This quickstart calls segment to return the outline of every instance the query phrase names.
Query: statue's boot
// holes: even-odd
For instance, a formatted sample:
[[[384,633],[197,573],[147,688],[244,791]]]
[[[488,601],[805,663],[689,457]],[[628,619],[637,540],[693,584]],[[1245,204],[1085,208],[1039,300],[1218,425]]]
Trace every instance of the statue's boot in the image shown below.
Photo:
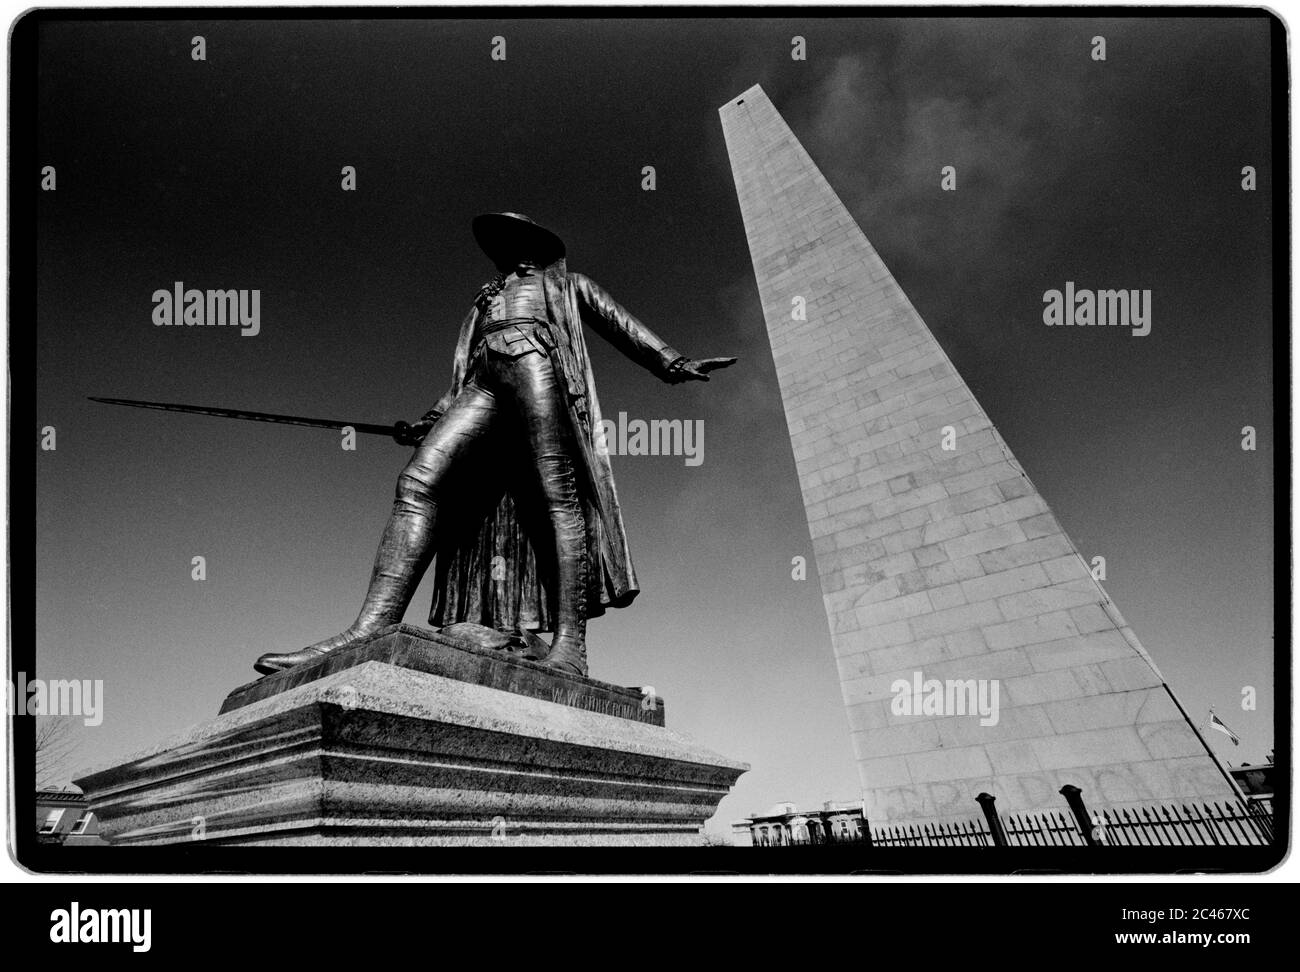
[[[521,647],[521,652],[524,658],[531,661],[543,661],[550,652],[550,645],[531,630],[519,626],[515,636]]]
[[[270,674],[291,668],[372,636],[387,626],[400,622],[420,580],[432,557],[432,538],[435,523],[432,503],[419,503],[400,494],[381,540],[365,601],[357,620],[342,633],[294,652],[263,654],[254,665],[256,672]]]
[[[546,666],[563,672],[588,677],[588,665],[584,636],[571,634],[562,635],[557,634],[553,640],[551,651],[542,663]]]
[[[547,667],[585,677],[589,676],[585,641],[587,605],[586,558],[585,543],[572,534],[566,542],[561,542],[558,574],[557,621],[555,633],[548,653],[542,663]],[[565,531],[557,531],[563,537]]]

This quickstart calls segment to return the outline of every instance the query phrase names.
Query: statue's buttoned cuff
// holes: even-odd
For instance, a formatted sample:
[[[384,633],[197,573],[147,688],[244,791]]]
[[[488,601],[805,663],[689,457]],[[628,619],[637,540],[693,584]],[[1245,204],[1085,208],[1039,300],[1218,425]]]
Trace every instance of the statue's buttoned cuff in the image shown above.
[[[689,359],[685,356],[680,354],[673,348],[665,346],[658,352],[662,363],[662,373],[664,378],[669,378],[683,366]]]

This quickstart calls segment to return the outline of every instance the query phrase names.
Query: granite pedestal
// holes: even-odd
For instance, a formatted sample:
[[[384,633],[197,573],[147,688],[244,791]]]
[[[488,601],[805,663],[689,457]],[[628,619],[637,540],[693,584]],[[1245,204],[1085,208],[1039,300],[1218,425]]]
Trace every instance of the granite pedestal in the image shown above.
[[[748,765],[723,757],[664,727],[662,701],[642,691],[555,672],[507,652],[482,649],[399,624],[362,644],[236,689],[225,701],[221,714],[122,762],[85,772],[76,780],[101,823],[100,834],[112,843],[155,845],[197,841],[230,845],[687,845],[702,842],[701,827]]]

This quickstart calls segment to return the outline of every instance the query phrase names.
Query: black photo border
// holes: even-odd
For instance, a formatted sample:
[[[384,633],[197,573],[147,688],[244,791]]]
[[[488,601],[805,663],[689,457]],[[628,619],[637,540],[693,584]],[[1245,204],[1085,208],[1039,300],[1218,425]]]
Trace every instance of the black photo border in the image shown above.
[[[1275,751],[1280,790],[1275,799],[1278,843],[1268,848],[1127,848],[1122,851],[1082,848],[1018,848],[1008,853],[952,848],[873,848],[849,845],[790,847],[765,852],[756,848],[515,847],[495,852],[481,848],[244,848],[201,845],[153,847],[77,847],[40,845],[35,838],[35,759],[15,756],[33,753],[35,719],[10,716],[11,850],[21,866],[40,874],[457,875],[759,875],[1233,874],[1266,872],[1280,863],[1289,850],[1291,795],[1291,482],[1285,473],[1281,490],[1275,488],[1276,520],[1286,553],[1275,569],[1275,670]],[[20,670],[35,674],[35,460],[15,445],[14,430],[35,426],[35,349],[37,149],[37,33],[42,24],[69,21],[245,21],[439,19],[597,19],[674,18],[818,19],[983,17],[1116,19],[1267,18],[1270,22],[1272,114],[1274,373],[1275,484],[1278,458],[1290,470],[1290,343],[1291,275],[1289,94],[1286,26],[1273,12],[1260,8],[1064,6],[1042,7],[510,7],[163,7],[30,9],[10,28],[9,315],[10,394],[9,539],[10,684]]]

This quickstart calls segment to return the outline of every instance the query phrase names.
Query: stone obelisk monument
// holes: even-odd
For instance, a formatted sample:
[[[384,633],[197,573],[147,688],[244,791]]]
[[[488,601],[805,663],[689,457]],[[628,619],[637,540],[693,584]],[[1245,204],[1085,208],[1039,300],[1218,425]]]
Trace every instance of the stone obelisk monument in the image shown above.
[[[1090,805],[1124,806],[1171,799],[1231,797],[1233,786],[1133,632],[1099,584],[971,392],[857,224],[762,90],[756,85],[721,107],[720,113],[790,433],[869,819],[874,822],[970,819],[978,815],[977,794],[992,793],[1000,810],[1060,809],[1062,785],[1080,786]],[[959,696],[998,683],[998,721],[947,711],[900,714],[895,697],[922,698],[930,692],[904,690],[965,681]]]

